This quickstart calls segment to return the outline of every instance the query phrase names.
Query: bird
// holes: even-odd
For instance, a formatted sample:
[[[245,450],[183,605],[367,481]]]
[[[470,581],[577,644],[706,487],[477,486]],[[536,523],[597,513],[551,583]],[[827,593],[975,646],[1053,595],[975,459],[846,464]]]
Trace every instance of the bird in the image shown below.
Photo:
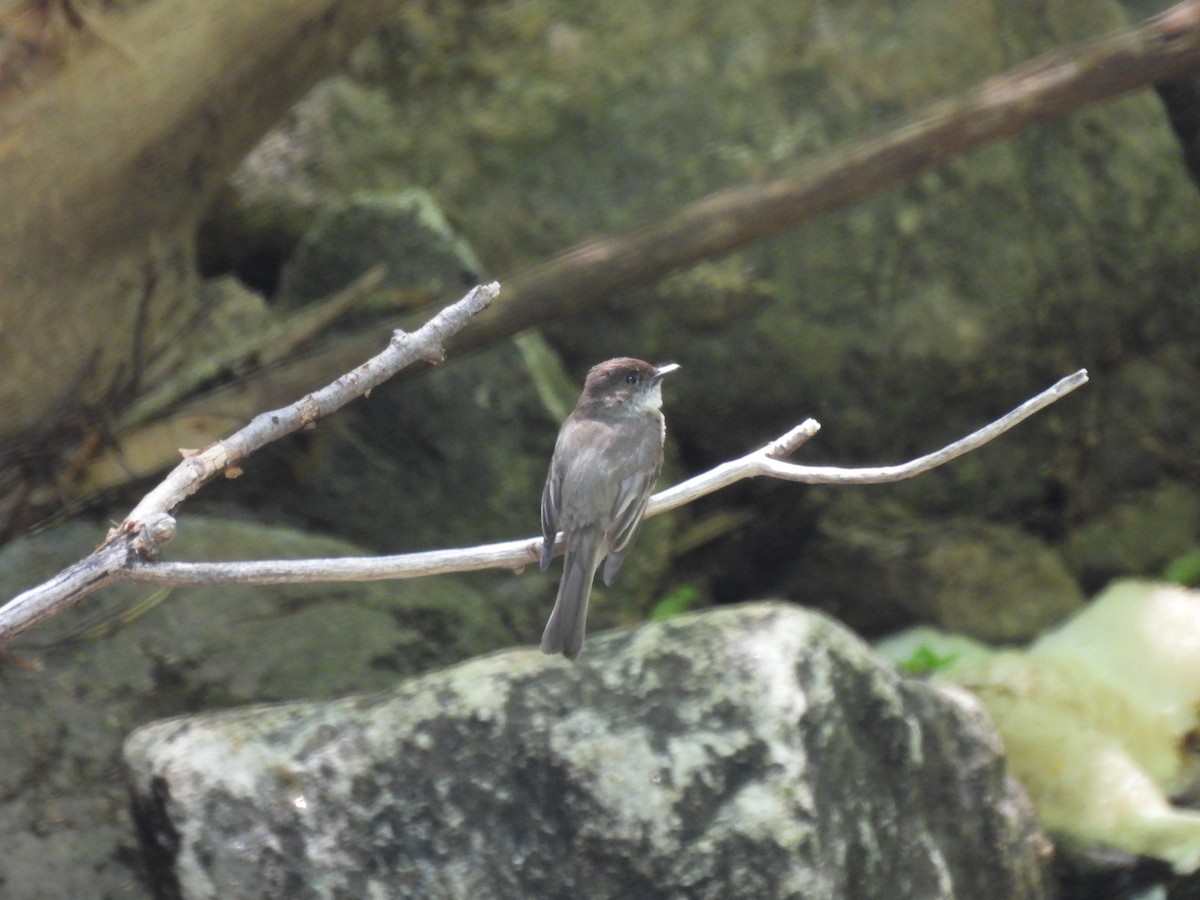
[[[546,572],[553,557],[559,529],[565,550],[562,574],[554,606],[541,639],[541,652],[575,660],[583,649],[588,605],[595,573],[603,561],[605,585],[611,585],[639,528],[652,490],[662,468],[665,431],[661,390],[663,377],[679,368],[675,363],[655,365],[625,356],[600,363],[589,371],[578,403],[560,428],[541,500],[542,550],[539,567]]]

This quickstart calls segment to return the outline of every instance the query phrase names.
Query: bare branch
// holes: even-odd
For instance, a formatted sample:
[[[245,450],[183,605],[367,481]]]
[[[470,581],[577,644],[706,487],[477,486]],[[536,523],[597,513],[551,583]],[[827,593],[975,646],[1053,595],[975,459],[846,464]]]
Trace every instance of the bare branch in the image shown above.
[[[536,267],[505,278],[505,296],[458,345],[482,345],[555,317],[570,315],[614,293],[780,233],[937,168],[974,149],[1099,102],[1191,72],[1200,67],[1200,0],[1187,0],[1135,26],[1114,31],[1087,42],[1050,51],[955,96],[926,105],[875,138],[845,143],[796,171],[766,182],[738,186],[708,195],[661,220],[632,232],[577,246]]]
[[[442,550],[378,557],[356,557],[294,561],[263,561],[220,563],[185,563],[135,562],[118,574],[120,579],[169,585],[262,584],[332,581],[366,581],[411,578],[441,574],[499,568],[519,570],[540,557],[542,538],[530,538],[455,550]],[[905,480],[946,463],[982,446],[1087,382],[1086,369],[1066,377],[997,420],[942,449],[900,465],[866,468],[811,467],[783,462],[778,458],[789,454],[815,434],[820,426],[811,418],[769,444],[741,458],[723,464],[651,497],[646,516],[659,515],[746,478],[764,476],[805,483],[864,484]]]
[[[285,407],[258,415],[246,426],[231,436],[196,452],[184,451],[186,458],[130,512],[126,521],[139,522],[152,513],[169,511],[218,474],[242,461],[257,449],[286,435],[311,425],[358,397],[363,396],[404,368],[422,359],[437,364],[444,359],[443,342],[489,305],[499,291],[499,283],[493,283],[475,288],[457,303],[443,310],[412,335],[397,330],[387,349],[328,385]]]
[[[285,357],[322,332],[348,310],[378,288],[386,276],[386,268],[380,263],[331,295],[306,306],[261,329],[257,329],[194,362],[186,364],[179,359],[186,351],[181,347],[175,358],[162,353],[155,361],[156,370],[172,374],[165,378],[147,377],[155,382],[155,387],[142,394],[135,402],[122,411],[116,422],[118,433],[127,427],[147,420],[174,406],[197,390],[199,386],[253,358],[263,367]],[[94,492],[108,486],[92,483],[88,488]],[[104,469],[103,462],[96,461],[90,467]]]
[[[322,388],[285,407],[259,415],[232,436],[197,450],[180,450],[185,459],[131,511],[125,520],[108,534],[104,543],[93,553],[47,582],[19,595],[0,608],[0,646],[31,627],[71,607],[93,591],[115,580],[125,579],[134,563],[156,558],[174,534],[175,524],[170,514],[176,506],[219,474],[236,472],[238,464],[262,446],[315,423],[357,397],[365,395],[404,368],[422,359],[436,364],[444,358],[443,343],[488,306],[500,291],[498,282],[476,287],[458,302],[444,309],[412,334],[397,330],[385,350]]]
[[[1079,370],[1019,406],[994,422],[941,449],[905,463],[891,466],[855,468],[801,466],[780,461],[777,449],[782,444],[790,452],[797,433],[809,425],[810,420],[761,450],[735,461],[723,465],[652,497],[647,515],[675,508],[741,479],[759,475],[811,484],[873,484],[905,480],[940,466],[989,442],[1027,418],[1084,384],[1089,379],[1086,370]],[[818,426],[812,421],[813,434]]]

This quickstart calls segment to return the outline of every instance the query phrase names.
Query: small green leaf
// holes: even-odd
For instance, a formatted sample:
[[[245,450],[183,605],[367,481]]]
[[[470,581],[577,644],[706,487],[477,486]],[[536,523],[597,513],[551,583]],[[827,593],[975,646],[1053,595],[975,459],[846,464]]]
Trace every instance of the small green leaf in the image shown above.
[[[1194,586],[1200,583],[1200,548],[1196,548],[1171,561],[1164,570],[1163,577],[1167,581],[1187,586]]]
[[[684,613],[691,609],[702,596],[699,587],[685,584],[677,586],[656,603],[650,612],[650,620],[655,621],[660,621],[672,618]]]
[[[960,653],[952,653],[945,656],[941,656],[928,646],[922,645],[916,649],[910,658],[901,664],[900,668],[910,674],[918,675],[931,673],[948,667],[958,660],[961,655]]]

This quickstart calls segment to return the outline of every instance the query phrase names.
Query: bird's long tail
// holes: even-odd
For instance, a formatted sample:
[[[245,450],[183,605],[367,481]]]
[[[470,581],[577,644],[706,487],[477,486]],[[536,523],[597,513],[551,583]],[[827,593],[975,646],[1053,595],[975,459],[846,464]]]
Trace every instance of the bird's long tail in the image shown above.
[[[594,576],[600,561],[600,535],[579,535],[564,555],[564,567],[555,604],[544,631],[540,645],[543,653],[550,654],[560,653],[573,661],[581,652],[585,635],[587,610]]]

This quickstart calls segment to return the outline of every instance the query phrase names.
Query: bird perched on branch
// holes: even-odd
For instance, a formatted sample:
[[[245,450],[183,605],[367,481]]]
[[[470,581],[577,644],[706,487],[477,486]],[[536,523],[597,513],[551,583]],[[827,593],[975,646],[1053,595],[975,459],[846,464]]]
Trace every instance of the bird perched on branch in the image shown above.
[[[541,649],[546,654],[561,653],[572,661],[580,654],[584,640],[587,610],[594,574],[603,560],[605,584],[611,585],[642,520],[650,496],[662,466],[666,423],[660,411],[662,378],[679,367],[675,363],[657,366],[633,358],[617,358],[598,364],[589,371],[579,402],[560,428],[541,502],[543,545],[540,567],[545,572],[553,556],[558,529],[563,530],[564,566],[556,601],[542,638]]]

